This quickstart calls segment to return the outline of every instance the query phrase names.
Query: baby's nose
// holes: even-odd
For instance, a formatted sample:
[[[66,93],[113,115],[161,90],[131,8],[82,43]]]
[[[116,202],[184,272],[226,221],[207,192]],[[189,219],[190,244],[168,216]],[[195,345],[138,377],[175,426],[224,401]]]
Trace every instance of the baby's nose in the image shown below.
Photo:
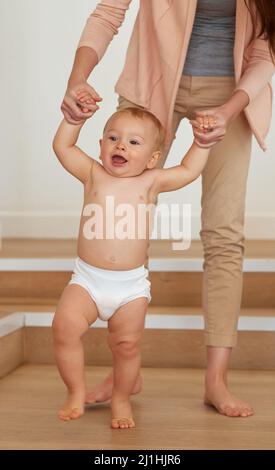
[[[125,143],[121,141],[119,142],[117,142],[117,148],[124,149],[125,149]]]

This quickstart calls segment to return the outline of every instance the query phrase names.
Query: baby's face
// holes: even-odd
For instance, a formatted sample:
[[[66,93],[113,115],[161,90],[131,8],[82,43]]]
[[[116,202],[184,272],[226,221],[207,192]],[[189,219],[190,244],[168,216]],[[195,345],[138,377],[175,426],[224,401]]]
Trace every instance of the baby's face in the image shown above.
[[[146,169],[150,169],[154,167],[157,161],[159,154],[155,147],[157,132],[153,123],[146,119],[137,118],[128,114],[122,114],[113,117],[108,124],[100,142],[101,150],[100,159],[106,171],[112,175],[119,177],[125,177],[136,176],[140,174]]]

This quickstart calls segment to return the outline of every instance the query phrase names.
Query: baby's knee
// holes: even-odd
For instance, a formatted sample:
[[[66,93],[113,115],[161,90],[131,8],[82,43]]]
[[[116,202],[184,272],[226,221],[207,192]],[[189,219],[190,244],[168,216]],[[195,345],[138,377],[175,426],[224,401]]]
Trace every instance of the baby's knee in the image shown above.
[[[140,350],[140,339],[138,336],[120,337],[116,337],[112,338],[110,334],[109,340],[109,344],[112,351],[115,355],[118,355],[124,357],[128,357],[126,358],[132,357],[138,354]]]
[[[74,341],[79,339],[81,335],[81,333],[76,322],[69,319],[65,319],[60,317],[56,315],[54,318],[52,325],[52,329],[53,333],[54,341],[60,343],[66,343]]]

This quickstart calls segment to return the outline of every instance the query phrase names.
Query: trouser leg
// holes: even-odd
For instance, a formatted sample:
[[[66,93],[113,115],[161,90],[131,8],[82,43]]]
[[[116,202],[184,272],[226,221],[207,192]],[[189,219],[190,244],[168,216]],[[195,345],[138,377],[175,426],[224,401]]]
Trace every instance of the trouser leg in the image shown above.
[[[247,180],[251,150],[251,131],[245,118],[243,112],[231,125],[222,141],[212,148],[207,164],[202,174],[202,196],[201,201],[202,211],[201,218],[202,226],[200,234],[204,251],[204,266],[202,299],[205,318],[205,337],[207,346],[230,347],[236,345],[236,333],[242,293],[242,269],[244,249],[244,224],[245,202]]]

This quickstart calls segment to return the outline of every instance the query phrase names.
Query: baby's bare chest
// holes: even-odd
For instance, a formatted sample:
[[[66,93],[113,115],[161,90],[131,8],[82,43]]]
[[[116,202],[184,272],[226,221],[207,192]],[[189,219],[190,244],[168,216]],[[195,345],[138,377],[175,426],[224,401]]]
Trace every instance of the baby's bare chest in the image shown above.
[[[150,189],[151,187],[149,178],[116,178],[114,179],[109,179],[97,181],[94,181],[90,188],[85,193],[84,204],[90,204],[97,205],[104,210],[108,207],[113,207],[117,209],[128,206],[134,210],[137,210],[145,205],[152,204],[156,202],[152,196]]]

